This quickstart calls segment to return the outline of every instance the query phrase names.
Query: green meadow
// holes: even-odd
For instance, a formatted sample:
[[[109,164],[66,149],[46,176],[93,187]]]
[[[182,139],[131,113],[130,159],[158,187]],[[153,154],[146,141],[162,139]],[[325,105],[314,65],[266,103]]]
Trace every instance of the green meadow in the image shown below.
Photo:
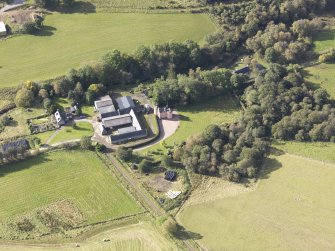
[[[172,40],[183,41],[190,39],[200,42],[204,41],[205,35],[214,32],[215,27],[206,14],[141,14],[137,13],[121,14],[112,13],[66,14],[54,13],[47,16],[44,25],[44,31],[35,35],[18,35],[1,42],[0,51],[0,87],[16,86],[26,80],[44,80],[56,77],[67,73],[71,68],[78,67],[85,62],[98,59],[108,51],[117,48],[123,52],[131,52],[141,45],[151,45]]]
[[[197,237],[199,244],[206,250],[249,251],[256,250],[288,251],[299,250],[310,251],[319,250],[335,250],[335,234],[334,230],[335,222],[335,202],[332,198],[335,192],[334,180],[335,176],[335,164],[327,164],[314,160],[307,159],[297,156],[283,155],[278,157],[271,156],[266,162],[258,183],[255,189],[205,203],[185,206],[178,216],[180,223]]]
[[[315,49],[316,52],[322,52],[328,50],[332,48],[335,48],[335,29],[330,29],[332,30],[323,31],[318,33],[313,37]]]
[[[31,159],[2,167],[0,171],[1,180],[0,189],[0,221],[7,220],[8,218],[19,217],[41,207],[46,206],[61,200],[68,200],[74,203],[83,216],[85,224],[90,224],[101,221],[118,218],[124,216],[131,215],[144,211],[124,189],[100,160],[93,152],[85,151],[56,151],[58,152],[45,153]]]

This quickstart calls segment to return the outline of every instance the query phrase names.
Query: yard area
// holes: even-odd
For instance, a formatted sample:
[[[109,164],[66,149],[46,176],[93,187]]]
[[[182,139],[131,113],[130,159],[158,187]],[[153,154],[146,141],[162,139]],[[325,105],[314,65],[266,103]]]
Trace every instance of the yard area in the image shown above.
[[[237,120],[240,114],[240,108],[238,102],[228,95],[224,97],[219,97],[197,104],[177,108],[180,118],[180,125],[176,132],[171,136],[165,140],[166,144],[169,146],[173,146],[174,143],[179,143],[185,140],[190,136],[196,133],[203,131],[208,125],[213,124],[218,124],[231,123]],[[162,150],[165,148],[159,143],[151,147],[143,150],[142,149],[141,153],[146,153],[149,151],[153,151]]]
[[[59,208],[63,210],[67,208],[66,212],[76,212],[75,216],[79,219],[76,225],[91,224],[97,222],[113,219],[142,212],[143,210],[119,184],[119,183],[93,152],[85,151],[60,151],[42,154],[32,159],[26,160],[22,162],[2,167],[0,171],[1,180],[0,189],[0,202],[2,206],[0,209],[0,234],[3,240],[10,237],[15,229],[9,227],[21,219],[28,218],[35,224],[37,229],[33,230],[33,234],[46,232],[45,228],[50,226],[41,226],[41,221],[36,210],[46,207],[54,214],[52,209]],[[14,231],[14,235],[19,234]],[[18,233],[24,235],[28,233]],[[63,212],[62,216],[67,214]]]
[[[130,13],[118,14],[114,13],[66,14],[54,13],[47,16],[44,23],[44,31],[35,35],[22,35],[13,37],[2,42],[0,49],[0,87],[16,86],[26,80],[45,80],[65,74],[72,68],[78,67],[85,62],[98,59],[112,49],[118,49],[124,52],[133,52],[138,46],[161,43],[172,40],[183,41],[190,39],[200,42],[204,40],[205,35],[212,33],[217,29],[206,14],[148,14]],[[20,71],[16,69],[20,64]]]
[[[76,123],[72,125],[68,125],[64,126],[61,130],[49,143],[49,144],[53,144],[71,140],[79,139],[85,136],[92,136],[93,134],[93,128],[91,124],[87,122],[76,122]]]
[[[44,114],[44,109],[40,108],[34,108],[29,111],[23,108],[16,108],[5,114],[13,118],[13,121],[11,121],[10,125],[6,126],[4,131],[0,133],[0,140],[8,139],[9,138],[22,136],[29,135],[31,133],[27,123],[27,120]]]
[[[335,201],[331,199],[335,192],[334,180],[335,176],[335,164],[325,164],[319,161],[306,159],[298,156],[283,155],[278,157],[273,156],[268,159],[262,172],[260,180],[256,188],[232,194],[230,188],[226,187],[227,197],[196,204],[186,205],[178,216],[178,220],[197,238],[200,245],[209,250],[249,250],[271,250],[275,251],[290,250],[333,250],[335,246],[335,234],[334,230],[335,220],[334,210],[335,206]],[[208,193],[204,193],[204,198],[212,195]],[[192,195],[189,200],[192,201]]]

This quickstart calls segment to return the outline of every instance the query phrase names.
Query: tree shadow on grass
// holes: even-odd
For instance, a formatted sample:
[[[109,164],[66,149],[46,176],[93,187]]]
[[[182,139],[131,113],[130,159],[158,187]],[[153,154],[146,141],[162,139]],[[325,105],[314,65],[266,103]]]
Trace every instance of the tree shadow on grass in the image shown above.
[[[267,158],[265,161],[265,162],[259,175],[259,179],[266,179],[270,178],[270,174],[275,171],[282,167],[282,165],[277,159],[273,158]]]
[[[55,27],[49,26],[43,26],[41,30],[40,31],[33,34],[35,36],[42,36],[40,37],[52,36],[57,29]]]
[[[189,239],[195,240],[199,240],[203,238],[203,236],[201,234],[193,232],[187,230],[182,226],[178,226],[178,230],[176,234],[175,235],[176,238],[180,240],[191,240]]]
[[[188,117],[184,115],[180,114],[179,115],[179,120],[182,121],[190,121],[192,120]]]
[[[17,162],[12,163],[1,166],[0,171],[0,177],[3,177],[9,174],[10,174],[34,167],[40,164],[47,162],[51,161],[50,160],[48,157],[48,153],[45,153],[38,156],[33,156],[27,159],[23,160],[17,159]]]
[[[315,41],[324,41],[335,40],[335,30],[332,29],[332,30],[323,31],[318,33],[314,38]]]
[[[71,7],[67,8],[62,8],[60,11],[61,13],[66,14],[80,13],[85,14],[92,13],[96,13],[96,6],[93,4],[88,2],[80,1],[76,1]]]

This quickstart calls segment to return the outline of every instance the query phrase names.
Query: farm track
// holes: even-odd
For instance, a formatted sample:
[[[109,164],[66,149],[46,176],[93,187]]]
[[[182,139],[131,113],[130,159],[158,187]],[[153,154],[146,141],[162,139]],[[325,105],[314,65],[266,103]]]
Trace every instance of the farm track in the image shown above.
[[[145,203],[156,216],[161,216],[165,214],[165,213],[162,208],[159,207],[144,191],[140,188],[140,184],[128,174],[120,164],[113,158],[108,154],[105,154],[108,159],[109,159],[116,169],[123,177],[132,187],[136,192],[138,195]]]

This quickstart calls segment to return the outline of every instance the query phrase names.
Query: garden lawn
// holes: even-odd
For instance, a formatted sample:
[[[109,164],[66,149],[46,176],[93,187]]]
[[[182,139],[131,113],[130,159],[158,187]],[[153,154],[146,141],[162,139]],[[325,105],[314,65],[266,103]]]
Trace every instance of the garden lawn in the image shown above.
[[[26,80],[44,80],[56,77],[67,73],[71,68],[78,67],[85,62],[98,59],[112,49],[118,49],[124,52],[131,52],[141,45],[148,45],[166,42],[171,40],[180,41],[191,39],[202,43],[206,35],[214,32],[216,28],[207,15],[203,14],[146,14],[132,13],[126,14],[114,13],[70,14],[64,14],[54,13],[47,16],[44,23],[44,31],[36,35],[22,35],[13,37],[2,42],[0,48],[0,87],[15,86]]]
[[[176,132],[171,136],[165,140],[166,144],[172,147],[174,143],[180,143],[185,140],[190,136],[197,133],[202,132],[208,125],[213,124],[218,124],[231,123],[238,120],[240,113],[240,107],[237,101],[229,96],[220,97],[214,98],[210,100],[201,102],[197,104],[177,108],[180,118],[180,125]],[[162,144],[157,144],[153,146],[142,151],[144,153],[154,150],[163,149]]]
[[[95,154],[95,153],[87,151],[59,151],[40,155],[31,159],[10,165],[4,166],[0,169],[1,182],[0,185],[0,221],[10,217],[15,217],[26,213],[36,208],[50,204],[63,199],[68,199],[75,203],[83,215],[85,219],[84,223],[88,224],[138,213],[142,211],[140,207],[120,185],[110,172]]]
[[[333,30],[319,32],[316,36],[313,37],[313,39],[315,47],[315,51],[318,52],[322,52],[330,49],[333,48],[335,49],[335,29],[331,29]]]
[[[43,115],[45,112],[45,110],[40,108],[32,108],[30,112],[23,108],[16,108],[5,114],[13,118],[13,121],[11,121],[10,125],[6,126],[3,132],[0,133],[0,140],[2,140],[15,137],[26,136],[31,134],[30,130],[28,126],[27,121],[28,119]]]
[[[335,202],[333,198],[335,191],[334,181],[335,177],[335,165],[307,159],[296,156],[283,155],[278,157],[271,157],[266,163],[256,190],[202,204],[186,206],[178,216],[180,222],[199,239],[199,243],[207,250],[237,250],[241,251],[264,250],[280,251],[301,250],[335,250],[335,233],[334,229],[335,223]]]
[[[319,88],[320,87],[326,89],[333,99],[334,97],[335,99],[335,64],[320,64],[314,66],[308,67],[304,69],[305,73],[305,77],[307,81],[311,82],[314,86]]]
[[[67,141],[72,140],[79,139],[85,136],[92,136],[93,134],[93,128],[91,124],[87,122],[77,122],[73,125],[70,125],[64,126],[60,132],[49,142],[49,144],[53,144]]]
[[[334,143],[322,142],[294,142],[290,141],[288,142],[282,141],[273,141],[272,146],[276,148],[284,151],[288,153],[297,155],[301,156],[318,160],[331,162],[335,163],[335,145]]]

